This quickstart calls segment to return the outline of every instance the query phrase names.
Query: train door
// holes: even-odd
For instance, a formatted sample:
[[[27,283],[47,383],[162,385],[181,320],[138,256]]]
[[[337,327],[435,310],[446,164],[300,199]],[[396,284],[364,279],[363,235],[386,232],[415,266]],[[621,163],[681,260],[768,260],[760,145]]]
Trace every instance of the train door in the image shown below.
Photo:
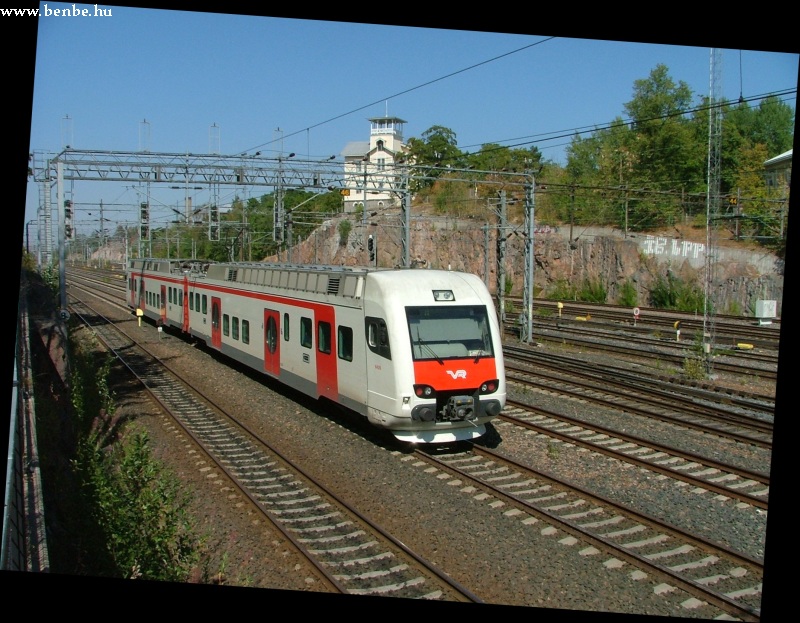
[[[404,309],[389,316],[388,322],[385,316],[386,312],[381,305],[377,305],[368,300],[365,305],[364,332],[366,344],[366,360],[367,400],[368,412],[377,413],[395,413],[398,409],[398,403],[402,394],[410,390],[413,381],[410,377],[398,387],[398,374],[405,378],[410,372],[409,366],[396,366],[391,354],[395,348],[400,351],[399,341],[404,335],[406,340],[408,335],[401,330],[392,331],[392,322],[396,327],[404,314]],[[396,337],[393,345],[390,336]]]
[[[189,329],[189,296],[190,298],[188,276],[184,275],[183,288],[183,315],[182,330],[188,333]]]
[[[324,396],[333,400],[338,400],[339,395],[337,368],[335,334],[335,315],[333,307],[325,306],[315,308],[315,313],[317,340],[316,365],[317,369],[317,392],[319,396]]]
[[[266,372],[276,377],[280,376],[280,315],[278,311],[266,309],[264,311],[264,368]]]
[[[146,308],[146,298],[145,281],[143,275],[139,281],[138,306],[137,304],[138,309],[145,310]]]
[[[213,347],[221,349],[221,301],[219,297],[215,297],[211,296],[211,343]]]
[[[160,321],[163,326],[167,323],[167,311],[166,307],[167,303],[166,298],[166,294],[167,290],[166,285],[160,285],[160,303],[159,301],[160,308]]]

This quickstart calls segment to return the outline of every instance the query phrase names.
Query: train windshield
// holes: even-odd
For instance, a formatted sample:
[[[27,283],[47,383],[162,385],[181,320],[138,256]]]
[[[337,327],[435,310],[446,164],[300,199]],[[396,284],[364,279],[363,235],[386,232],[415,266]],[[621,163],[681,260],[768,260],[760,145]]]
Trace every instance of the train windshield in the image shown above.
[[[493,356],[493,346],[486,306],[444,306],[406,307],[406,312],[414,360],[439,360],[472,357],[476,358]]]

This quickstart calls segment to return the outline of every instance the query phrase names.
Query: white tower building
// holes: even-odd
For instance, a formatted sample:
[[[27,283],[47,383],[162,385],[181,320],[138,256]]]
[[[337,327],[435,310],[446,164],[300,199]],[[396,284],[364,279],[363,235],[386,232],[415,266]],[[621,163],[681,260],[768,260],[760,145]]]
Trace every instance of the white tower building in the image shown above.
[[[396,161],[404,151],[406,146],[403,142],[403,125],[407,122],[399,118],[389,116],[369,119],[371,125],[369,141],[356,141],[348,143],[342,152],[345,162],[344,166],[345,188],[344,207],[345,212],[354,212],[360,210],[362,206],[369,212],[397,204],[400,200],[390,192],[398,183],[398,174],[394,166]]]

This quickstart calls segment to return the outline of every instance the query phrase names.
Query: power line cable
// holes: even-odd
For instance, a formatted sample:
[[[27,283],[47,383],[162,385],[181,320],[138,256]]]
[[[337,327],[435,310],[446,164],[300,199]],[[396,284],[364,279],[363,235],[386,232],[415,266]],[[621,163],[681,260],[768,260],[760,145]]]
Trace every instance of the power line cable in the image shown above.
[[[341,114],[337,115],[326,120],[288,134],[282,135],[281,139],[293,136],[350,115],[380,103],[406,94],[465,72],[539,45],[548,41],[555,39],[557,37],[548,37],[541,40],[461,69],[399,92],[387,97],[382,97],[370,103]],[[242,151],[243,154],[269,145],[279,140],[275,139]]]

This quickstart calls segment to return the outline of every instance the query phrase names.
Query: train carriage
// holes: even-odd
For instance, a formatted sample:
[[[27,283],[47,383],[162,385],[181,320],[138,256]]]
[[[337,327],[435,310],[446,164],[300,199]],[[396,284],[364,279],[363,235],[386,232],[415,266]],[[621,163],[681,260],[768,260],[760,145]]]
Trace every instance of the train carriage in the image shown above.
[[[232,262],[228,263],[144,258],[129,260],[127,304],[147,318],[205,342],[207,346],[312,397],[330,399],[362,415],[403,441],[436,443],[475,438],[485,433],[485,424],[500,413],[505,404],[506,392],[500,329],[491,297],[482,281],[475,275],[451,271],[418,269],[385,269]]]

